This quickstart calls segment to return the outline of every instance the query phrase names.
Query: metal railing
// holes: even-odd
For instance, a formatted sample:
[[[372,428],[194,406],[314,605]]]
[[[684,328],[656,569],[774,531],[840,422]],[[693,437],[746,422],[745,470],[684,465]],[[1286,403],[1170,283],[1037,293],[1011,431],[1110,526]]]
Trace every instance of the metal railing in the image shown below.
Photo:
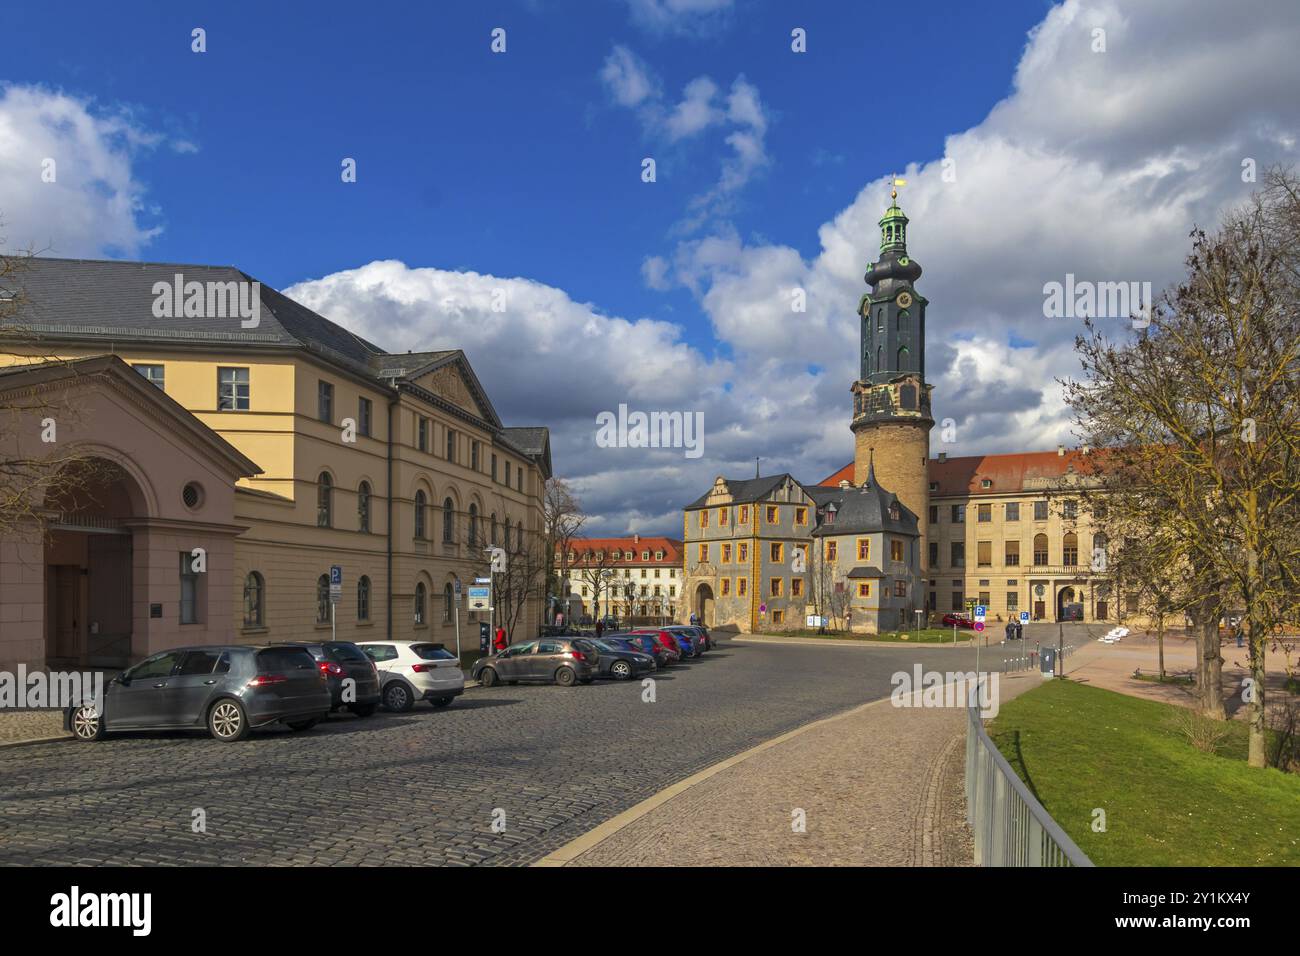
[[[1019,778],[984,730],[977,702],[968,704],[968,723],[965,784],[968,822],[974,835],[976,865],[983,866],[1071,866],[1088,867],[1095,866],[1052,818]]]

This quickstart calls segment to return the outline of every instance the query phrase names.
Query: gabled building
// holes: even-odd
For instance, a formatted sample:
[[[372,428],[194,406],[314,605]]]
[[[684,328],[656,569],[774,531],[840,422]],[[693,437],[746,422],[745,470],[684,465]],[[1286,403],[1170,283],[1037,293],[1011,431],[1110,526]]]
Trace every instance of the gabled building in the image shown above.
[[[456,627],[474,624],[474,615],[455,603],[455,585],[485,572],[492,543],[519,555],[541,540],[543,484],[551,474],[549,435],[545,427],[510,427],[501,420],[463,351],[390,353],[232,267],[37,258],[19,276],[21,312],[0,343],[6,407],[23,406],[30,426],[1,434],[9,455],[50,416],[59,423],[61,446],[103,465],[92,494],[35,503],[32,528],[0,554],[0,665],[53,661],[114,666],[182,643],[316,639],[333,631],[345,639],[420,638],[454,644]],[[515,619],[516,632],[532,636],[541,618],[543,595],[537,594]],[[341,597],[331,602],[330,566],[342,567]],[[202,571],[184,557],[197,547],[206,556]]]
[[[680,605],[682,584],[683,541],[669,537],[633,535],[621,537],[572,539],[565,554],[555,553],[555,567],[565,569],[571,616],[595,618],[608,613],[626,622],[676,617]]]

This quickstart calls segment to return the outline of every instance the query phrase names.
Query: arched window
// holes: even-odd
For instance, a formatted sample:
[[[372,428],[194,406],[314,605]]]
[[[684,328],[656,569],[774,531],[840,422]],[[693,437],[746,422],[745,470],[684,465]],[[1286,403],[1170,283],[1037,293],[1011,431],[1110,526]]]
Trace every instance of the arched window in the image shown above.
[[[875,371],[878,373],[884,370],[883,351],[883,345],[877,347],[877,351]]]
[[[897,355],[897,365],[896,367],[898,371],[905,371],[909,370],[910,355],[908,347],[904,346],[899,348]]]
[[[1048,563],[1048,539],[1046,534],[1036,534],[1033,541],[1033,562],[1034,566],[1046,566]]]
[[[426,515],[427,499],[423,490],[417,490],[414,497],[414,537],[421,540],[425,539],[427,535]]]
[[[910,319],[910,314],[907,309],[902,309],[897,313],[896,326],[898,331],[908,331]]]
[[[496,546],[498,542],[498,527],[497,516],[494,511],[491,515],[491,535],[490,544]]]
[[[444,500],[443,509],[443,541],[449,543],[454,542],[454,505],[452,499],[449,497]]]
[[[264,625],[265,591],[264,579],[258,572],[252,571],[247,575],[244,588],[244,627],[259,627]]]
[[[516,551],[523,551],[523,530],[522,522],[516,526]]]
[[[444,588],[444,595],[443,624],[451,623],[453,619],[454,609],[454,592],[452,583],[448,582]]]
[[[318,513],[317,517],[318,527],[327,528],[332,527],[332,479],[328,473],[322,472],[318,477]]]
[[[471,503],[469,507],[468,540],[470,547],[473,548],[478,542],[478,511],[476,503]]]
[[[511,520],[507,517],[504,524],[504,536],[503,545],[508,549],[510,545],[511,532],[512,526]]]
[[[328,575],[322,575],[317,579],[316,590],[316,623],[328,623],[330,619],[330,584]]]
[[[368,482],[363,481],[359,486],[357,498],[358,520],[358,527],[361,532],[369,533],[371,529],[371,489]]]
[[[363,575],[358,579],[357,592],[357,620],[366,621],[370,619],[370,607],[371,583],[368,576]]]
[[[1062,557],[1064,566],[1074,566],[1078,564],[1078,538],[1076,532],[1067,532],[1063,538],[1063,552]]]
[[[421,582],[416,585],[414,598],[413,613],[413,622],[417,625],[423,625],[426,621],[426,608],[427,592],[424,584]]]

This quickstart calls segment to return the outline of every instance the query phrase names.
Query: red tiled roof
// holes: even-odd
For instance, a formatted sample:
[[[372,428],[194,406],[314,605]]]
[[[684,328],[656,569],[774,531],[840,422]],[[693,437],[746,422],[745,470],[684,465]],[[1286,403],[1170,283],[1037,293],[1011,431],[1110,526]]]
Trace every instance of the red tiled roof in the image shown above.
[[[937,487],[930,493],[936,497],[986,495],[1023,491],[1027,481],[1037,479],[1058,479],[1069,472],[1086,473],[1086,466],[1081,462],[1083,452],[1068,449],[1063,455],[1056,451],[1033,452],[980,456],[949,457],[942,461],[934,457],[928,461],[929,482]],[[821,481],[821,486],[836,487],[841,480],[853,480],[854,463],[850,463]],[[986,478],[992,483],[987,489],[981,485]]]
[[[575,565],[583,565],[588,552],[604,551],[607,556],[605,562],[608,566],[623,565],[639,565],[644,563],[641,558],[641,551],[650,551],[649,563],[666,566],[683,564],[683,544],[682,540],[659,536],[622,537],[573,539],[569,544],[569,550],[576,555]],[[629,561],[623,558],[623,554],[629,551],[633,552],[633,559]],[[658,551],[663,551],[663,558],[656,562],[654,554]],[[617,558],[612,557],[617,552]]]

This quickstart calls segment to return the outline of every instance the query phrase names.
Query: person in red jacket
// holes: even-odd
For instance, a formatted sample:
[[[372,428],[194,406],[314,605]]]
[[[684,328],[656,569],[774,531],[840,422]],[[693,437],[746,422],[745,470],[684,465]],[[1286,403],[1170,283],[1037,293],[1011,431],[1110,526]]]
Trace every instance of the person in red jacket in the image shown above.
[[[498,653],[505,650],[508,646],[506,636],[506,632],[502,626],[498,626],[495,637],[494,647]]]

